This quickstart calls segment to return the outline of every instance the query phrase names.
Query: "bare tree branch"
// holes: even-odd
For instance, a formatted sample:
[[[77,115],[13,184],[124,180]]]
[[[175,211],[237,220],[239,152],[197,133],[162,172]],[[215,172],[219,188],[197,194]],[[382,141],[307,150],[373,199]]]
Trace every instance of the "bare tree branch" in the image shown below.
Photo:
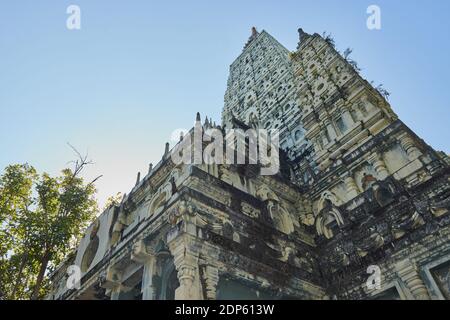
[[[78,176],[87,165],[90,165],[95,164],[90,160],[88,160],[88,152],[87,154],[83,156],[74,146],[69,143],[67,143],[70,148],[74,151],[78,158],[76,161],[72,161],[68,163],[74,163],[73,178],[74,178]]]

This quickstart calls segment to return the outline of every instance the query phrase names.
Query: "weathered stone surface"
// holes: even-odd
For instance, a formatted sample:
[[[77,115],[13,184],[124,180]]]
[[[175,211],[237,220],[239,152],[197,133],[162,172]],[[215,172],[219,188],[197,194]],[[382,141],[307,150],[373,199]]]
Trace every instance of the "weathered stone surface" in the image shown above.
[[[260,128],[280,130],[282,151],[280,174],[272,176],[261,176],[257,165],[176,165],[170,160],[168,147],[162,161],[137,180],[136,185],[120,204],[105,211],[87,231],[77,250],[52,276],[52,299],[214,299],[218,298],[313,299],[449,299],[450,223],[449,159],[426,144],[399,120],[384,97],[357,73],[353,65],[334,49],[333,42],[316,34],[311,35],[300,29],[300,42],[296,52],[291,53],[266,32],[255,29],[241,54],[231,66],[221,127],[206,119],[203,128]],[[81,288],[68,290],[65,285],[67,267],[73,264],[82,266]],[[372,288],[367,269],[380,270],[380,287]],[[91,244],[96,236],[98,244]]]

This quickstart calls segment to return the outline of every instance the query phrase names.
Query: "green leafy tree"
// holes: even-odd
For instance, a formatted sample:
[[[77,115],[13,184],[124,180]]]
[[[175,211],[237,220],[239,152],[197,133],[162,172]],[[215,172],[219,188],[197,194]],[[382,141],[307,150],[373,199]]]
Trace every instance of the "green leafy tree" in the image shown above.
[[[4,173],[0,178],[0,280],[0,295],[4,298],[10,298],[11,299],[24,294],[22,276],[28,277],[29,268],[33,267],[31,263],[27,265],[29,257],[29,252],[25,250],[27,247],[28,239],[27,235],[23,233],[25,226],[19,226],[19,221],[28,214],[32,203],[33,182],[38,178],[35,169],[26,164],[24,165],[12,165],[7,167]]]
[[[83,169],[91,163],[77,152],[79,159],[75,161],[73,169],[64,169],[59,176],[53,177],[46,173],[38,174],[34,168],[28,165],[12,165],[7,167],[0,179],[0,294],[3,299],[39,299],[44,297],[48,290],[48,282],[45,278],[46,274],[57,266],[76,244],[83,231],[93,219],[98,211],[95,199],[95,182],[98,178],[87,184],[81,176]]]

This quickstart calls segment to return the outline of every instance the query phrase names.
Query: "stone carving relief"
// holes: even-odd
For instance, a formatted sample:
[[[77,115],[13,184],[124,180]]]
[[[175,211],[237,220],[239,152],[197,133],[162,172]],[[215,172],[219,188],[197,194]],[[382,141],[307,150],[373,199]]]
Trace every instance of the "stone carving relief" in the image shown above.
[[[364,172],[363,175],[363,177],[361,179],[361,186],[364,191],[370,188],[371,187],[378,181],[372,174]]]
[[[450,197],[447,197],[447,198],[441,201],[432,203],[430,206],[430,210],[432,214],[436,217],[440,217],[450,212]]]
[[[149,212],[151,217],[152,216],[158,214],[163,208],[165,204],[168,200],[170,198],[168,193],[166,190],[158,192],[152,197],[150,206]]]
[[[377,174],[374,169],[372,165],[366,163],[366,164],[361,167],[360,168],[360,169],[355,172],[354,177],[356,183],[358,188],[363,192],[370,188],[378,179],[377,178]]]
[[[329,203],[330,202],[335,206],[339,206],[343,203],[342,202],[333,192],[329,191],[326,191],[322,193],[321,197],[318,202],[317,207],[317,211],[318,213],[324,209]]]
[[[182,169],[176,167],[171,173],[164,184],[158,189],[158,191],[153,194],[150,200],[149,215],[151,216],[160,213],[164,206],[169,200],[178,190],[179,181],[182,174]]]
[[[256,197],[260,199],[262,202],[270,200],[278,202],[280,201],[278,197],[268,186],[264,185],[263,185],[259,187],[258,186],[256,193]]]
[[[332,239],[340,227],[344,225],[344,221],[341,213],[336,204],[338,201],[334,194],[328,191],[323,193],[318,206],[319,213],[318,214],[315,221],[317,234],[328,239]]]
[[[252,218],[258,218],[260,214],[260,210],[259,210],[255,208],[249,204],[245,202],[242,202],[241,205],[241,209],[244,214]]]
[[[421,215],[416,211],[411,215],[411,216],[402,221],[393,224],[392,227],[392,234],[394,238],[394,239],[398,239],[404,236],[408,231],[413,230],[424,224],[425,222]]]
[[[341,245],[339,245],[334,248],[329,260],[333,265],[338,266],[346,266],[350,265],[350,259],[348,254]]]
[[[315,222],[315,217],[313,212],[312,205],[311,201],[304,199],[300,198],[296,203],[296,208],[298,208],[299,218],[299,222],[307,226],[313,226]]]
[[[117,213],[117,217],[115,221],[113,221],[113,225],[111,235],[111,246],[113,246],[119,242],[121,238],[122,232],[125,228],[127,225],[127,220],[125,212],[122,206]]]
[[[281,201],[277,195],[268,187],[264,185],[257,190],[256,194],[259,199],[266,203],[267,207],[270,217],[274,222],[275,226],[278,230],[287,234],[291,234],[294,230],[294,225],[291,214],[288,211],[281,203]]]
[[[268,207],[269,212],[271,217],[274,222],[276,228],[283,233],[290,234],[294,232],[294,226],[292,218],[289,212],[279,203],[273,200],[269,200]]]
[[[369,230],[371,231],[369,236],[362,239],[359,242],[355,243],[356,250],[359,256],[361,257],[365,257],[369,252],[377,249],[383,246],[384,244],[384,239],[380,233],[375,230]]]
[[[172,225],[176,225],[179,221],[184,220],[190,220],[189,217],[194,217],[196,214],[196,208],[192,204],[187,201],[184,200],[179,203],[179,205],[171,210],[168,215],[168,222]]]

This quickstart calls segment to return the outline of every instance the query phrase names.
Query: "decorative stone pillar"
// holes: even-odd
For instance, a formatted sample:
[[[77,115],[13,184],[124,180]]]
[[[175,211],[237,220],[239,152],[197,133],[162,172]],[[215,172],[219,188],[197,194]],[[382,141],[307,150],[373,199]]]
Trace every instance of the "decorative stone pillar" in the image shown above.
[[[153,277],[156,272],[156,268],[157,258],[153,251],[146,246],[144,240],[140,240],[133,244],[131,256],[131,260],[143,264],[143,273],[141,290],[142,294],[142,300],[155,300],[156,296],[156,293],[153,282]]]
[[[411,293],[416,300],[429,300],[430,298],[427,290],[425,285],[420,277],[419,272],[418,274],[417,268],[409,259],[405,259],[405,260],[398,262],[395,266],[397,273]]]
[[[156,268],[156,261],[157,261],[156,257],[152,256],[145,262],[143,270],[142,286],[141,288],[142,296],[142,300],[155,300],[156,298],[156,291],[153,282],[153,278],[155,274]]]
[[[208,300],[216,300],[217,286],[219,279],[219,277],[218,268],[213,266],[204,266],[202,270],[203,270],[203,277],[205,284],[206,288],[206,297],[204,297]]]
[[[381,155],[382,154],[375,154],[372,159],[372,163],[374,168],[377,173],[379,181],[380,180],[385,180],[390,174],[383,159]]]
[[[106,289],[107,294],[110,295],[111,300],[118,300],[122,288],[121,287],[121,278],[122,276],[120,271],[118,270],[113,266],[109,266],[106,270],[106,271],[103,277],[102,277],[100,286],[105,289]]]
[[[168,215],[168,221],[172,226],[167,235],[167,243],[170,251],[174,259],[174,263],[180,285],[175,292],[175,300],[199,300],[203,299],[202,287],[200,281],[199,262],[199,253],[201,246],[201,230],[197,228],[197,225],[204,226],[201,218],[197,216],[195,206],[188,201],[182,200]]]
[[[203,298],[199,274],[198,255],[198,251],[195,247],[195,245],[187,234],[185,234],[178,237],[169,243],[170,250],[174,258],[174,262],[180,286],[175,290],[175,300],[202,300]]]
[[[344,180],[345,184],[349,199],[352,199],[358,196],[359,192],[358,188],[356,184],[352,174],[350,173],[348,173]]]
[[[401,139],[400,137],[400,142],[402,147],[406,152],[408,156],[408,157],[411,161],[416,159],[422,154],[418,148],[417,149],[416,144],[415,142],[410,136],[406,135],[404,135]]]

